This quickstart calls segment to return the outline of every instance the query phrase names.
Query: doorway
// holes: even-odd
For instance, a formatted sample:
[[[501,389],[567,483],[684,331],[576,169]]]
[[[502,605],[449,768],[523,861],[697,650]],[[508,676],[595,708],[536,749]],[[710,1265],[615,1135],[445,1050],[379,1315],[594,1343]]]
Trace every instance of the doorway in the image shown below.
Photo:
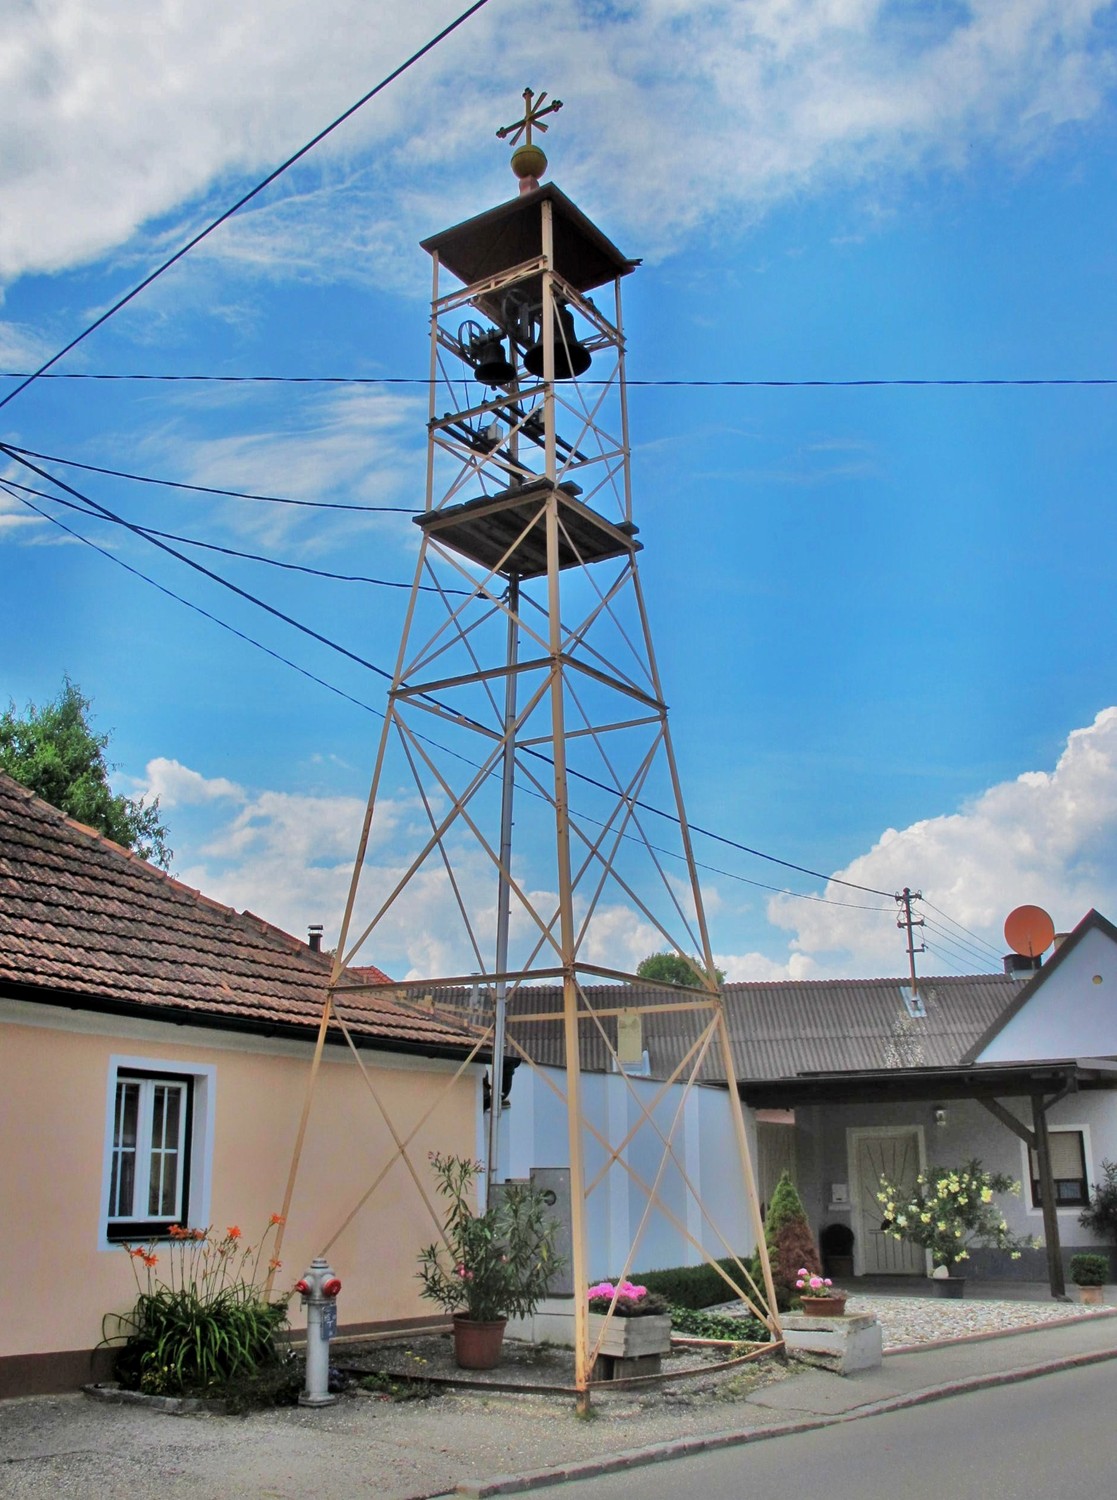
[[[914,1188],[916,1178],[924,1164],[922,1129],[914,1126],[868,1128],[848,1131],[847,1135],[853,1192],[856,1274],[923,1276],[927,1270],[926,1252],[922,1248],[894,1238],[882,1230],[883,1210],[877,1196],[882,1175],[903,1192]]]

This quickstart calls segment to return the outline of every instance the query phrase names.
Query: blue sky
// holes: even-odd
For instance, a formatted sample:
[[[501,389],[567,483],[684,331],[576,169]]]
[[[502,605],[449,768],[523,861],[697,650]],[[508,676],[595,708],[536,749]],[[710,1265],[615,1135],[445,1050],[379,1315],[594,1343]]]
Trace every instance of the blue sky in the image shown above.
[[[1117,7],[1080,0],[1001,0],[995,4],[641,0],[622,6],[561,0],[534,12],[496,1],[66,359],[59,372],[416,377],[424,372],[429,266],[418,239],[513,194],[497,127],[516,115],[525,82],[566,101],[546,140],[553,177],[642,268],[625,284],[631,379],[775,380],[1113,378],[1117,313],[1113,131]],[[927,972],[995,966],[1004,915],[1021,901],[1044,905],[1064,929],[1091,907],[1117,911],[1117,685],[1113,682],[1115,387],[634,388],[631,414],[642,569],[690,817],[745,844],[883,890],[921,887],[931,902]],[[0,130],[0,368],[23,371],[46,356],[457,13],[424,0],[391,19],[351,0],[224,5],[59,0],[51,15],[21,7],[0,22],[12,68]],[[51,697],[69,672],[110,734],[119,788],[160,791],[181,879],[298,932],[313,920],[336,932],[379,720],[231,635],[0,493],[2,695],[19,704]],[[205,385],[42,380],[0,411],[3,440],[48,455],[196,484],[347,505],[415,507],[423,496],[425,399],[420,385]],[[702,840],[715,949],[732,978],[904,972],[894,913],[777,896],[746,880],[844,900],[841,890]],[[415,529],[405,514],[313,509],[192,494],[46,465],[104,505],[149,526],[289,562],[404,583],[414,567]],[[369,706],[383,707],[384,682],[120,529],[35,501],[99,547]],[[403,589],[306,577],[212,552],[183,551],[374,663],[392,665],[407,600]],[[427,913],[417,901],[413,926],[373,959],[397,975],[422,970]],[[981,962],[942,913],[980,937]],[[4,478],[40,487],[13,463]]]

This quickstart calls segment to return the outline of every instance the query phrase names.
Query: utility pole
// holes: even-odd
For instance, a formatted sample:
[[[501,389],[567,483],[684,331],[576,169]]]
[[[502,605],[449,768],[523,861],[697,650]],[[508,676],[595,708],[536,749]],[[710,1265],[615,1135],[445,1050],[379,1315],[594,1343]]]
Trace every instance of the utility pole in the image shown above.
[[[902,893],[894,898],[902,906],[903,914],[896,924],[898,929],[906,929],[906,933],[912,994],[914,999],[918,994],[918,984],[915,965],[915,954],[926,952],[926,946],[922,942],[918,948],[914,946],[913,928],[925,926],[923,918],[912,918],[912,901],[922,899],[922,892],[912,892],[906,886]]]

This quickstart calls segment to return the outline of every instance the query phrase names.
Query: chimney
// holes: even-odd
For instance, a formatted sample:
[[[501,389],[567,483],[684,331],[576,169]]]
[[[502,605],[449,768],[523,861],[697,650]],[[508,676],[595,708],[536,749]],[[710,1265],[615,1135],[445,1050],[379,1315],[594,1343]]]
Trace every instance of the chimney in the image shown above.
[[[323,924],[310,924],[308,927],[308,946],[312,952],[319,953],[321,949],[323,929]]]
[[[1042,956],[1033,957],[1013,952],[1003,956],[1004,973],[1016,979],[1023,980],[1042,967]]]

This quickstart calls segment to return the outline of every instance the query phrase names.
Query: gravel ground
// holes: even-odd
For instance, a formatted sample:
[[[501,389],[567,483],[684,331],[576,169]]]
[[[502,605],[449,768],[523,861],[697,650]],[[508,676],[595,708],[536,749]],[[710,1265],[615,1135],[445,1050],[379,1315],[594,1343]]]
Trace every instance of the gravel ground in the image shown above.
[[[1104,1307],[1054,1302],[1027,1302],[1018,1300],[988,1301],[966,1298],[957,1301],[937,1298],[854,1295],[847,1298],[846,1313],[871,1313],[876,1315],[881,1326],[885,1352],[932,1342],[1007,1331],[1077,1317],[1089,1317],[1108,1310]]]
[[[742,1374],[703,1375],[692,1381],[595,1398],[593,1421],[579,1421],[568,1397],[451,1391],[425,1401],[392,1402],[361,1394],[322,1410],[278,1409],[238,1418],[172,1417],[146,1408],[102,1405],[79,1395],[0,1402],[0,1494],[7,1500],[111,1500],[124,1495],[130,1500],[305,1500],[351,1500],[355,1496],[387,1500],[418,1500],[447,1493],[463,1480],[504,1472],[522,1473],[704,1433],[769,1425],[820,1392],[843,1397],[856,1393],[830,1374],[802,1374],[777,1363]],[[1080,1305],[968,1299],[958,1302],[867,1295],[849,1298],[849,1310],[878,1312],[889,1348],[1092,1315]]]

